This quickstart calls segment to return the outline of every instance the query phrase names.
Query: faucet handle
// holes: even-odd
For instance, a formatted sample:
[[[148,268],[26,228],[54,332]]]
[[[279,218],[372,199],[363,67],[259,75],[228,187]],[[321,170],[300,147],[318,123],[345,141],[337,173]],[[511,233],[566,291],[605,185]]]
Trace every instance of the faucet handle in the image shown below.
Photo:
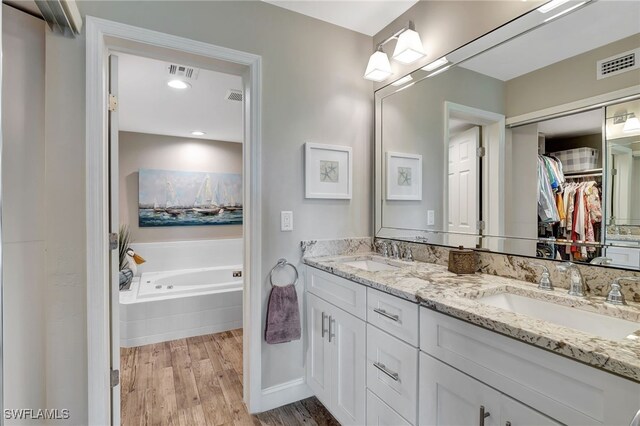
[[[388,257],[389,253],[388,243],[385,241],[381,241],[378,245],[381,253],[384,257]]]
[[[410,247],[406,247],[404,254],[404,260],[411,262],[413,261],[413,257],[412,250]]]
[[[636,277],[621,277],[614,279],[610,286],[611,287],[606,299],[606,302],[611,304],[618,305],[627,305],[624,295],[621,290],[620,281],[624,280],[625,281],[640,282],[640,278]]]
[[[541,268],[543,271],[540,278],[538,288],[544,290],[553,291],[554,289],[553,285],[550,278],[550,274],[549,270],[547,266],[539,263],[533,262],[529,262],[530,266]]]
[[[568,261],[566,261],[556,265],[557,269],[561,271],[561,272],[565,272],[572,268],[573,268],[577,267],[575,263]]]

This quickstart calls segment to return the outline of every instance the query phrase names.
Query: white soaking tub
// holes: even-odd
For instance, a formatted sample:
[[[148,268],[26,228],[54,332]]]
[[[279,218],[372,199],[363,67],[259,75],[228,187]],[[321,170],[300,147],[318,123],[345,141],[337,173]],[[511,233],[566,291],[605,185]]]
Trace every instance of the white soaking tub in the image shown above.
[[[224,331],[242,327],[242,292],[243,286],[242,265],[227,266],[154,272],[144,272],[141,277],[135,277],[129,291],[120,291],[120,338],[122,347],[129,347]]]

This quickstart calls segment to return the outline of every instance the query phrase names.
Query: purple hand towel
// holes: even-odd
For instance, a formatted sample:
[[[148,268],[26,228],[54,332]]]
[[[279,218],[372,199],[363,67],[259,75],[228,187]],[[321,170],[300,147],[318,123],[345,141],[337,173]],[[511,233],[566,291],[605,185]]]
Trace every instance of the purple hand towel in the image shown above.
[[[271,291],[267,309],[267,320],[265,334],[266,343],[272,344],[283,343],[300,339],[301,335],[301,326],[297,294],[295,285],[291,284],[286,286],[274,286]]]

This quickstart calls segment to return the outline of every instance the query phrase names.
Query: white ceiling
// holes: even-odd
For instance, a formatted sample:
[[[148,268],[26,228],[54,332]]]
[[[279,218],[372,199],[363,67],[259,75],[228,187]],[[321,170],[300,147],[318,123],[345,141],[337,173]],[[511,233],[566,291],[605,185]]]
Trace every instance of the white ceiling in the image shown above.
[[[384,1],[358,0],[343,1],[327,0],[262,0],[268,3],[308,16],[346,28],[370,36],[374,36],[394,20],[415,4],[419,0],[388,0]]]
[[[545,121],[538,123],[538,131],[544,134],[547,138],[554,137],[570,137],[601,133],[602,131],[602,124],[603,114],[601,109],[590,111]]]
[[[462,64],[462,67],[505,81],[594,49],[640,32],[640,1],[623,1],[601,0],[551,22],[539,29],[518,37],[511,41],[479,55]],[[576,3],[571,3],[545,14],[550,16]]]
[[[242,102],[225,100],[229,89],[242,89],[242,80],[240,76],[200,69],[196,80],[185,79],[193,86],[185,90],[172,89],[166,85],[172,77],[168,73],[168,67],[170,63],[126,54],[119,54],[119,81],[118,85],[119,95],[119,130],[145,133],[235,142],[243,142]],[[206,135],[198,137],[190,135],[193,130],[205,131]]]

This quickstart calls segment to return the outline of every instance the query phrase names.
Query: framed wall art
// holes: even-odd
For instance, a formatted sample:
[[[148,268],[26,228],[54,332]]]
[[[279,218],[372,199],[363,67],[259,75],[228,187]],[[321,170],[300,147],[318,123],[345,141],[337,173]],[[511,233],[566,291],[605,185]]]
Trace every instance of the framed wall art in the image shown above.
[[[386,152],[386,196],[387,200],[422,200],[422,156],[417,154],[411,154],[392,152]]]
[[[330,145],[311,143],[305,143],[305,198],[334,199],[352,199],[352,148],[346,146]]]

